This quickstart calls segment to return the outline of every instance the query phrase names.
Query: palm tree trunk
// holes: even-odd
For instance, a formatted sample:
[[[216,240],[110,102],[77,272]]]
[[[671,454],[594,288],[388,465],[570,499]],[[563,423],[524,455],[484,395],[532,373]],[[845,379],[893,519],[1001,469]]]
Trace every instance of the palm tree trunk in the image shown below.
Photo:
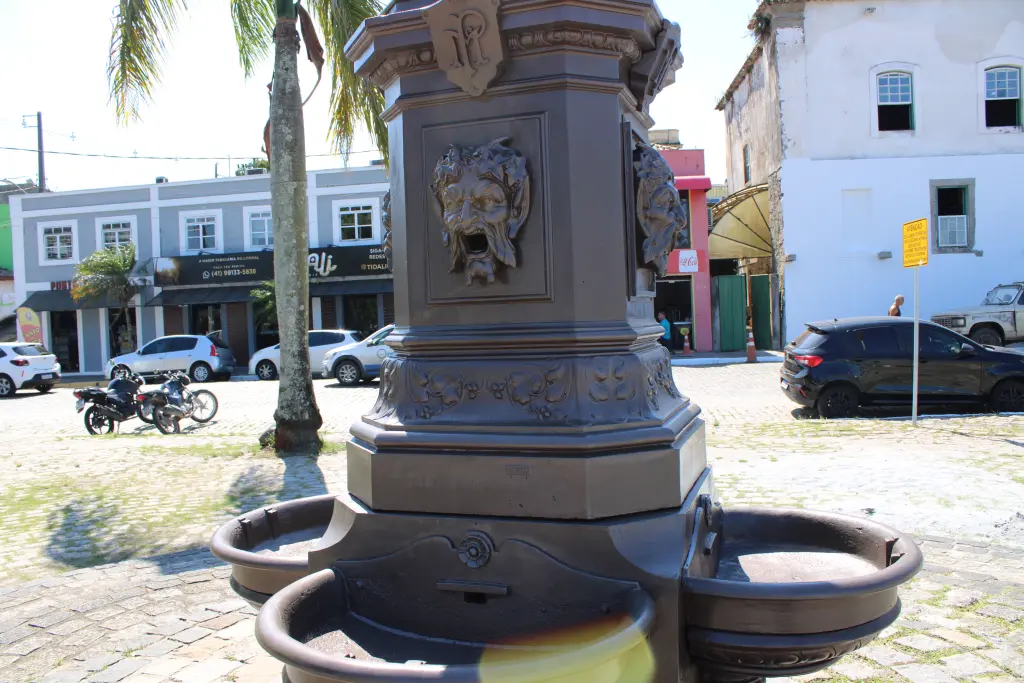
[[[277,449],[292,452],[315,452],[320,446],[318,431],[322,424],[313,389],[308,342],[308,243],[307,192],[303,117],[297,68],[299,41],[294,10],[281,9],[292,3],[279,3],[275,39],[275,65],[271,107],[271,185],[274,240],[274,259],[281,360],[278,405],[274,417],[276,422],[275,443]]]

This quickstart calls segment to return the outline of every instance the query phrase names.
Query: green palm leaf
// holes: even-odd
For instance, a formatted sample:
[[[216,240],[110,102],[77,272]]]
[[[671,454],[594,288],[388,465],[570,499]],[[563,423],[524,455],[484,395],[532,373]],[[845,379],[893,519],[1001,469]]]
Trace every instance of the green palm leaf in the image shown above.
[[[140,290],[144,283],[141,277],[137,276],[136,250],[134,245],[130,244],[115,248],[101,249],[85,258],[76,268],[76,273],[72,282],[72,297],[76,300],[91,298],[104,298],[115,301],[126,307]]]
[[[181,12],[186,9],[185,0],[119,0],[114,13],[112,34],[107,68],[111,99],[114,103],[118,120],[124,122],[139,119],[139,106],[150,98],[153,86],[159,81],[160,66],[165,50],[165,39],[174,29]]]
[[[272,35],[276,21],[273,0],[231,0],[231,13],[241,66],[243,67],[246,77],[251,77],[258,62],[266,57],[272,43]]]

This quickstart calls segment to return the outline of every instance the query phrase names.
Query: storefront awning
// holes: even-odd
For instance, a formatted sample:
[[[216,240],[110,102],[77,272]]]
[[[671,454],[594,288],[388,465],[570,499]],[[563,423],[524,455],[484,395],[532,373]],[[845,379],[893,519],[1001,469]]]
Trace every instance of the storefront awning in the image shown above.
[[[164,289],[162,293],[147,302],[146,306],[179,306],[246,302],[252,300],[251,291],[258,288],[258,284],[249,286],[219,287],[172,289]]]
[[[763,184],[746,188],[730,195],[712,208],[713,227],[709,236],[708,249],[710,259],[733,259],[766,257],[772,255],[772,245],[768,217],[770,213],[768,184]]]
[[[33,291],[21,306],[29,308],[36,312],[47,311],[54,312],[104,308],[120,308],[121,304],[106,297],[94,298],[89,298],[77,301],[73,298],[68,290]]]
[[[319,297],[339,295],[365,295],[385,293],[390,293],[394,291],[393,280],[389,278],[387,279],[350,280],[345,281],[323,282],[311,283],[310,288],[310,296]]]

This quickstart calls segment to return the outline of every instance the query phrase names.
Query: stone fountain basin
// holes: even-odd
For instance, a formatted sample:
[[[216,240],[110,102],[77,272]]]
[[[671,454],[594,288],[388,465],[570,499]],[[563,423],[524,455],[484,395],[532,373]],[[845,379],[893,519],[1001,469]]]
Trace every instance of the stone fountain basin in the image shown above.
[[[699,553],[708,556],[711,578],[688,576],[684,583],[688,646],[692,657],[705,669],[735,677],[776,677],[806,674],[826,667],[842,656],[866,644],[898,617],[901,606],[896,589],[919,572],[924,558],[915,542],[889,527],[867,520],[843,515],[810,511],[748,508],[721,512],[720,528],[714,521],[694,537]]]
[[[329,525],[333,513],[335,496],[327,494],[268,506],[251,511],[221,526],[215,533],[211,542],[211,550],[214,555],[232,565],[231,587],[254,607],[262,606],[269,597],[288,584],[307,575],[309,570],[308,553],[323,536]]]
[[[381,625],[353,611],[345,577],[339,569],[324,569],[285,587],[268,600],[259,613],[256,632],[260,646],[283,663],[289,683],[314,683],[339,682],[354,683],[431,681],[449,683],[512,683],[571,680],[592,683],[616,683],[629,670],[652,666],[646,639],[654,620],[654,603],[639,587],[627,597],[625,611],[612,614],[597,624],[585,624],[560,635],[540,634],[501,644],[462,641],[421,636]],[[386,595],[361,597],[388,601]],[[417,610],[416,601],[408,603],[408,610]]]

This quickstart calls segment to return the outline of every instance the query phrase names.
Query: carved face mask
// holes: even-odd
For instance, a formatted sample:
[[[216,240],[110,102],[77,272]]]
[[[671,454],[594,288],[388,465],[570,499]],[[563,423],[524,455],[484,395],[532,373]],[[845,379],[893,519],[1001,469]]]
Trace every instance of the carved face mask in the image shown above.
[[[663,276],[666,272],[669,253],[676,248],[689,246],[688,220],[679,195],[675,187],[674,175],[662,156],[653,148],[643,145],[636,150],[634,155],[637,172],[637,218],[645,236],[643,244],[643,261],[655,267]]]
[[[443,224],[443,240],[450,253],[450,268],[452,272],[463,269],[467,286],[477,279],[489,283],[494,283],[497,269],[502,265],[512,268],[517,267],[517,255],[513,241],[529,213],[529,179],[525,160],[519,153],[503,144],[507,141],[503,139],[475,148],[453,146],[436,167],[433,189]]]

